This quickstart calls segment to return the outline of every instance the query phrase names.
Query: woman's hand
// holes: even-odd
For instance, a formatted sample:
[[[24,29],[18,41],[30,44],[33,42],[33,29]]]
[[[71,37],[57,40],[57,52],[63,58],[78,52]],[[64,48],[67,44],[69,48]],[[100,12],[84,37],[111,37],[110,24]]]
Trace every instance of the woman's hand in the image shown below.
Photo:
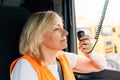
[[[92,48],[92,44],[89,36],[88,35],[84,35],[84,36],[80,38],[79,46],[79,50],[80,48],[81,52],[86,53],[90,52],[90,51]]]

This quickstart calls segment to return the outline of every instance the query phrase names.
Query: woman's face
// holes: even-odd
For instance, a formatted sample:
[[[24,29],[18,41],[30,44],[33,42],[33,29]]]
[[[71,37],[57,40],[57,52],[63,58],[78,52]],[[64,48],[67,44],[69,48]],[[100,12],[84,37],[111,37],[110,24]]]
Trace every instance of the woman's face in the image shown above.
[[[67,46],[67,40],[66,35],[67,37],[68,33],[63,27],[63,24],[61,18],[60,19],[59,18],[57,22],[56,20],[56,24],[52,25],[50,26],[52,26],[50,30],[46,33],[44,37],[43,44],[44,45],[48,48],[55,50],[61,50],[66,48]]]

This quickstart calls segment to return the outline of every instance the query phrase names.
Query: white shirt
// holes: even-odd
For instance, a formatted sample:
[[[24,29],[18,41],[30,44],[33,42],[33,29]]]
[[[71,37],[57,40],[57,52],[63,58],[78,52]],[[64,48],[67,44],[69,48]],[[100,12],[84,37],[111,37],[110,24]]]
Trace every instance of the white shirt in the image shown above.
[[[18,61],[15,66],[12,72],[11,79],[12,80],[38,80],[38,77],[36,72],[31,65],[26,59],[22,59]],[[66,55],[70,64],[72,68],[75,66],[77,59],[77,58],[76,54],[71,54],[73,53],[66,52]],[[56,80],[59,80],[59,76],[57,66],[57,64],[53,64],[55,65],[48,65],[49,70],[51,71],[54,76],[55,76]]]

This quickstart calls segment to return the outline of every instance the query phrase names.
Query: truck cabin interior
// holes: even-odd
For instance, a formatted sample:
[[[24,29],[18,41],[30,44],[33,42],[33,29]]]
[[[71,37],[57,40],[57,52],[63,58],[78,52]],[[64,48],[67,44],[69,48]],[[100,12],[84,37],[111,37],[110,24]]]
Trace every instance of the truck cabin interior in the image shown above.
[[[33,13],[38,11],[53,10],[55,9],[54,4],[54,3],[56,0],[16,0],[16,4],[14,1],[14,0],[5,0],[9,2],[4,3],[6,2],[4,0],[0,0],[0,64],[1,62],[0,69],[0,80],[10,80],[10,75],[9,71],[11,62],[15,59],[20,56],[19,53],[18,46],[19,48],[19,38],[20,34],[25,22],[29,16]],[[107,70],[102,71],[97,73],[84,74],[76,73],[74,72],[76,79],[77,80],[119,80],[120,78],[120,72]],[[64,4],[63,6],[68,4],[71,0],[61,0],[65,3]],[[60,9],[67,14],[68,11],[64,11],[68,9]],[[69,18],[65,18],[65,20],[69,20]],[[67,25],[71,25],[69,24],[65,24],[65,26]],[[23,2],[18,2],[21,1]],[[11,2],[13,1],[13,3]],[[68,42],[70,42],[69,40]],[[58,1],[60,0],[57,0]]]

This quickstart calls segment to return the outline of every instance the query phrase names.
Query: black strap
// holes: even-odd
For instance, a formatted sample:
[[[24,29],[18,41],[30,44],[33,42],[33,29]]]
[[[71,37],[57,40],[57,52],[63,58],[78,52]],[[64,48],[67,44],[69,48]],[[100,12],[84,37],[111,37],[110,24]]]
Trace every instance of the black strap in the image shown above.
[[[63,72],[59,61],[57,58],[57,63],[58,69],[60,80],[64,80]]]

